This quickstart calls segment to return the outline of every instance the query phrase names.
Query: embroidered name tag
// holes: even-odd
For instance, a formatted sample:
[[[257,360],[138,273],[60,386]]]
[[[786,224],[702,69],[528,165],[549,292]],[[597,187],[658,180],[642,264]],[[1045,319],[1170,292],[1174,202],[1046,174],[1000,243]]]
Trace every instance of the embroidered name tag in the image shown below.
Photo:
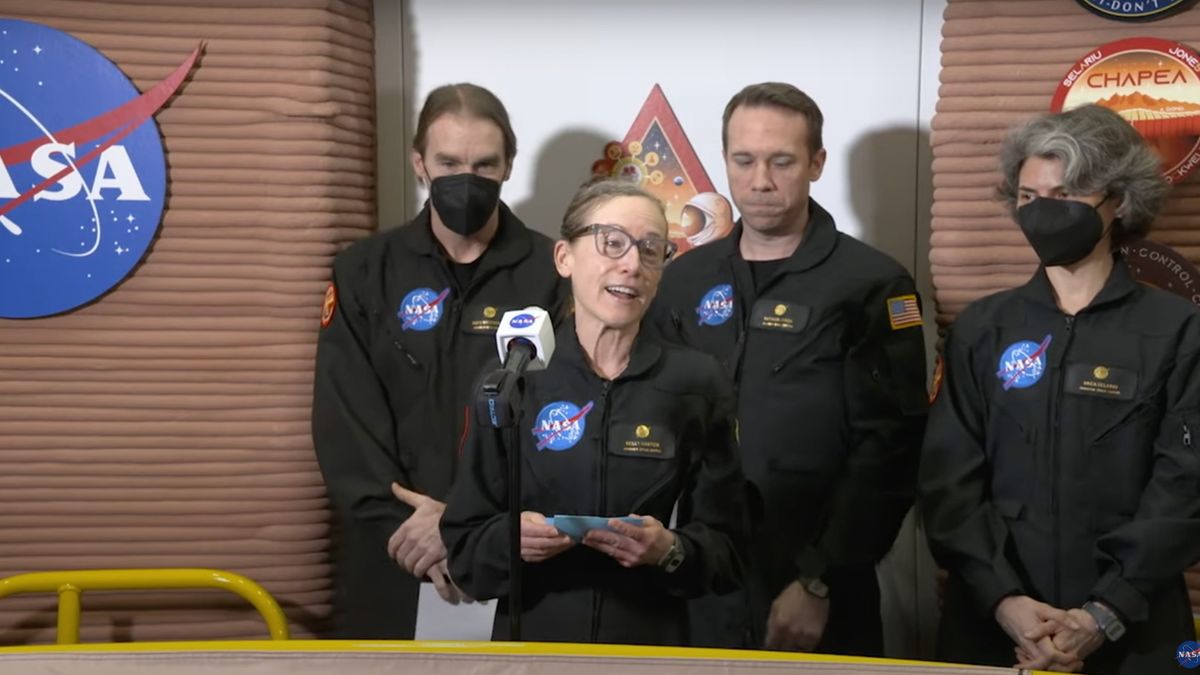
[[[805,327],[809,319],[811,309],[807,306],[763,298],[756,302],[752,310],[750,323],[751,327],[766,330],[775,330],[793,333],[798,333]]]
[[[1122,368],[1094,364],[1074,363],[1068,365],[1065,384],[1065,393],[1123,400],[1131,400],[1136,392],[1138,376],[1136,372]]]
[[[461,330],[465,332],[480,333],[495,333],[505,310],[499,306],[482,303],[477,303],[468,306],[464,309],[461,321]]]
[[[675,439],[666,426],[653,424],[613,424],[610,431],[608,444],[610,454],[635,457],[643,457],[657,459],[670,459],[675,457]]]

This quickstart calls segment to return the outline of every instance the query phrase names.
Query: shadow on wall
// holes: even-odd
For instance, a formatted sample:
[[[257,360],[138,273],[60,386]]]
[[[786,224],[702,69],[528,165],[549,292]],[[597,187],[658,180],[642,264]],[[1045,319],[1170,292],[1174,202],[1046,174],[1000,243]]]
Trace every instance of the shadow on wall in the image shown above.
[[[922,147],[928,147],[929,131],[914,127],[890,127],[869,132],[856,140],[850,150],[847,170],[855,218],[860,226],[860,239],[891,255],[917,277],[927,276],[928,270],[918,272],[917,265],[927,265],[926,259],[919,255],[918,232],[927,231],[931,205],[927,196],[931,194],[931,172],[919,166]],[[917,204],[918,198],[927,203]]]
[[[932,328],[933,307],[928,258],[932,195],[932,173],[928,165],[931,156],[928,131],[917,127],[896,126],[872,131],[858,138],[851,148],[847,168],[855,218],[860,226],[859,238],[892,256],[912,273],[922,300],[926,320],[927,371],[933,367],[932,346],[937,334]],[[891,550],[876,568],[880,586],[886,656],[894,658],[932,659],[938,617],[935,574],[936,569],[916,513],[910,511]]]
[[[535,161],[533,187],[528,197],[519,203],[509,205],[527,226],[557,240],[563,216],[571,198],[580,186],[590,178],[592,164],[603,157],[605,143],[614,140],[597,131],[583,128],[569,128],[555,134],[540,149]],[[518,154],[514,162],[531,161]]]

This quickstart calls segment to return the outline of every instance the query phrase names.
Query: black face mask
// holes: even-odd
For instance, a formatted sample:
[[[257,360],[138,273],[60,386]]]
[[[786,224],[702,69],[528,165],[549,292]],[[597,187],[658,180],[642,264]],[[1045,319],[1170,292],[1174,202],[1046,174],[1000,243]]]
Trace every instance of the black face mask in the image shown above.
[[[462,173],[434,178],[430,185],[430,197],[434,208],[447,228],[461,236],[469,236],[482,229],[497,206],[501,187],[499,182],[471,173]]]
[[[1020,228],[1042,262],[1046,266],[1060,266],[1073,264],[1089,255],[1104,235],[1104,226],[1097,207],[1079,201],[1047,198],[1037,198],[1017,210],[1017,218]]]

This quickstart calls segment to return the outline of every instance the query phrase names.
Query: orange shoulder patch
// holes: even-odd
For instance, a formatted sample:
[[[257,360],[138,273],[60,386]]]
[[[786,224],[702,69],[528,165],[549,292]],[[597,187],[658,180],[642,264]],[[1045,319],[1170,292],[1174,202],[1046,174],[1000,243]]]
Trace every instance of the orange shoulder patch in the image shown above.
[[[336,307],[336,290],[334,284],[330,283],[325,293],[322,309],[321,318],[321,324],[322,328],[328,327],[332,321]]]
[[[938,355],[935,362],[935,368],[933,374],[929,397],[929,404],[932,405],[939,395],[944,376],[944,362],[942,356]]]

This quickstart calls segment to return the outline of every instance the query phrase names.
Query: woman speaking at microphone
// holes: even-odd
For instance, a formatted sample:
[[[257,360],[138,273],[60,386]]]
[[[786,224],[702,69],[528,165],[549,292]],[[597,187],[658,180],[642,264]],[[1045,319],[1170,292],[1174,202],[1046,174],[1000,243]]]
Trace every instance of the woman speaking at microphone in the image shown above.
[[[554,253],[557,272],[571,281],[575,312],[556,333],[556,349],[546,370],[528,374],[518,429],[521,476],[522,640],[677,645],[687,644],[686,598],[732,590],[741,580],[742,475],[737,455],[733,388],[716,360],[697,352],[663,344],[640,330],[641,321],[655,295],[664,265],[673,253],[662,203],[643,189],[627,181],[605,180],[584,185],[569,205]],[[491,429],[473,430],[441,523],[452,579],[469,597],[500,598],[492,638],[508,638],[508,577],[507,458]],[[600,526],[581,535],[561,516],[601,516]],[[678,526],[667,528],[676,502]],[[547,521],[555,517],[562,530]]]

